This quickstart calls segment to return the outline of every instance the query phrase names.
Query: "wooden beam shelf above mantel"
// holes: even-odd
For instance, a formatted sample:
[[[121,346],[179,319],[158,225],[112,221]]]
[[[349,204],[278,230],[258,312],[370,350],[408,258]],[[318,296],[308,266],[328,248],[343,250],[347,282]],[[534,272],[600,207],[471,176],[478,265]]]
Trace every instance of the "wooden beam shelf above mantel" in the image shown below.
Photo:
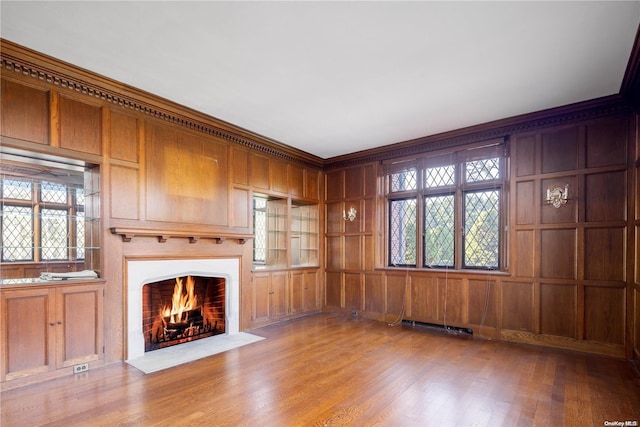
[[[196,243],[201,239],[211,239],[217,244],[222,244],[226,239],[236,240],[238,244],[243,244],[254,237],[250,234],[213,233],[207,232],[197,232],[169,230],[138,228],[132,228],[112,227],[110,229],[112,234],[121,236],[123,242],[130,242],[135,237],[156,237],[160,243],[164,243],[170,238],[184,238],[189,239],[189,243]]]

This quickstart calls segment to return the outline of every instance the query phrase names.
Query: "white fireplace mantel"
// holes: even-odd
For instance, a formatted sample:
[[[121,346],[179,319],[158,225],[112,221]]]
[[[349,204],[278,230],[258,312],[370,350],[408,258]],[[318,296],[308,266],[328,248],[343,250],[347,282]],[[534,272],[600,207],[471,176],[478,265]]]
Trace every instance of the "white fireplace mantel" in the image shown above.
[[[131,360],[145,355],[144,337],[142,331],[142,289],[145,284],[187,275],[225,278],[226,287],[225,291],[226,334],[234,334],[239,332],[239,312],[240,298],[239,291],[240,263],[239,258],[151,259],[126,259],[127,309],[127,360]]]

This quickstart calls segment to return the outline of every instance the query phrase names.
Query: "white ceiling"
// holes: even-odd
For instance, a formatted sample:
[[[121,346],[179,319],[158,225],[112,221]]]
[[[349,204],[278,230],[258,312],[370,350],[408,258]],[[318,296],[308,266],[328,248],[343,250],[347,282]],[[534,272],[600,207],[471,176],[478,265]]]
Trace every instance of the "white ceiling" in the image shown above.
[[[619,93],[640,20],[640,2],[589,1],[585,2],[407,2],[391,1],[193,2],[177,1],[109,2],[0,1],[1,37],[186,106],[315,155],[326,158],[594,98]]]

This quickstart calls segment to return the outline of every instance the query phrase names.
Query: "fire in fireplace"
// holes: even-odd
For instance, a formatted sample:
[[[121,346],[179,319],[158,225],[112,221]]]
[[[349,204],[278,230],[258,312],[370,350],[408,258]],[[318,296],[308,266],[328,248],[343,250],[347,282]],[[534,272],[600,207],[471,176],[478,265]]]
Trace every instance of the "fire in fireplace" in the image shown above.
[[[145,352],[225,333],[225,278],[188,275],[149,283],[143,286],[142,298],[143,308],[142,319],[143,323],[142,327],[145,340]]]

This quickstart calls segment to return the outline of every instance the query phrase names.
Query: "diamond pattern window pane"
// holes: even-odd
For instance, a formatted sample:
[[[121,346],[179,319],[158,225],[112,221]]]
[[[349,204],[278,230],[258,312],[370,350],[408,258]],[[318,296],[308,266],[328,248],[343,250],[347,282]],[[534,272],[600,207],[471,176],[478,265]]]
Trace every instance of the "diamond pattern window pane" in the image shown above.
[[[500,190],[495,190],[465,193],[464,233],[464,265],[468,267],[489,268],[499,268],[499,231]]]
[[[407,191],[412,190],[416,190],[417,186],[417,173],[416,169],[410,169],[405,171],[397,173],[391,174],[391,192]]]
[[[466,162],[465,167],[465,178],[468,183],[476,182],[499,179],[500,177],[500,158],[494,158],[490,159]]]
[[[85,258],[85,216],[84,212],[77,212],[76,215],[76,258],[81,260]]]
[[[454,195],[441,195],[435,196],[425,197],[425,225],[424,250],[425,266],[453,267],[454,263],[454,243],[455,239],[454,230]]]
[[[266,249],[267,237],[266,222],[267,224],[266,214],[267,199],[255,197],[254,200],[254,237],[253,241],[254,245],[253,261],[257,262],[266,263]]]
[[[47,202],[65,204],[67,203],[67,187],[64,185],[55,183],[47,182],[41,182],[41,199],[43,202]]]
[[[24,207],[4,205],[2,209],[2,261],[28,261],[33,260],[33,210],[29,207]]]
[[[434,188],[447,186],[451,186],[455,185],[455,166],[449,165],[450,166],[437,167],[429,168],[425,169],[425,188]]]
[[[2,179],[2,197],[4,198],[22,200],[32,200],[32,183],[29,181],[9,179]]]
[[[390,261],[391,265],[416,265],[416,235],[417,231],[416,227],[417,223],[416,219],[416,199],[406,199],[404,200],[394,200],[390,202]]]
[[[68,258],[67,248],[68,244],[67,238],[68,234],[68,214],[66,210],[43,209],[41,213],[41,235],[42,247],[41,251],[43,260],[60,260]]]

